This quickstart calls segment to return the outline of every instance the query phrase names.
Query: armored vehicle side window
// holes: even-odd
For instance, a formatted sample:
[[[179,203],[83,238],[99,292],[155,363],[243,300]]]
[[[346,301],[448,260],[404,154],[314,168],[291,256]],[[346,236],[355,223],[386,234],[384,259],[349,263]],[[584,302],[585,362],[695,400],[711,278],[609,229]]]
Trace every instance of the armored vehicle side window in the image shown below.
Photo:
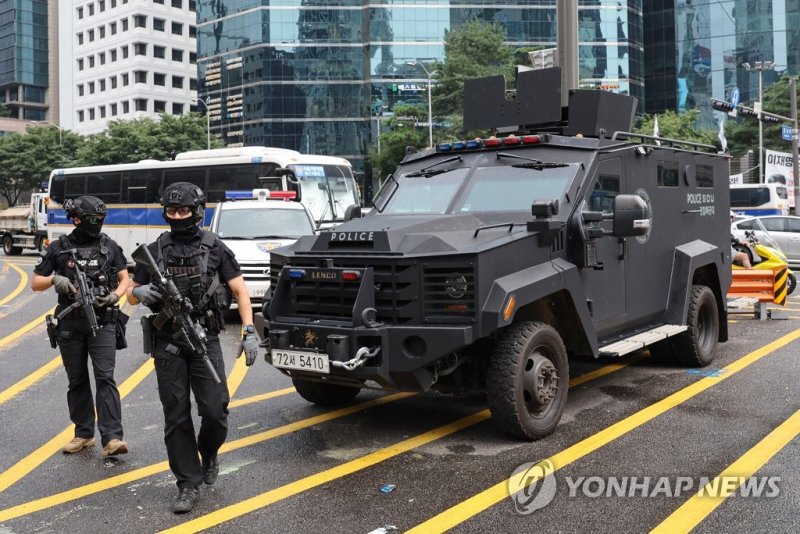
[[[465,168],[459,168],[451,171],[426,178],[422,176],[416,177],[400,177],[397,189],[393,194],[383,212],[398,214],[444,214],[454,198],[469,170]]]
[[[590,210],[595,211],[612,211],[614,199],[620,191],[620,180],[619,176],[607,175],[600,175],[594,186],[590,201]]]
[[[696,166],[696,170],[695,174],[696,178],[696,183],[697,187],[702,188],[713,188],[713,168],[709,165],[704,165],[698,164]]]
[[[679,175],[677,162],[671,161],[659,161],[657,167],[657,178],[659,187],[678,187],[679,183]]]
[[[453,212],[526,211],[530,211],[532,202],[536,199],[561,199],[568,185],[578,170],[577,163],[562,167],[539,169],[504,167],[479,167],[471,179],[463,198]]]

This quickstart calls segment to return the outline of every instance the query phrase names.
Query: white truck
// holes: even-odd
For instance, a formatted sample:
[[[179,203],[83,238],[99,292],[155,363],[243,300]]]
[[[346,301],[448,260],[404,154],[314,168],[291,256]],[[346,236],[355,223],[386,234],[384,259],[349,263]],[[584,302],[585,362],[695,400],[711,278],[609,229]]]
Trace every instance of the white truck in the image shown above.
[[[256,189],[251,191],[226,191],[226,200],[217,204],[210,227],[213,232],[231,249],[240,265],[250,298],[255,309],[260,309],[262,303],[269,290],[270,282],[270,250],[293,243],[303,235],[313,235],[317,228],[312,214],[307,207],[299,202],[290,201],[296,193],[290,191],[271,191],[267,189]]]
[[[2,243],[3,251],[6,256],[19,255],[24,249],[40,251],[47,245],[47,209],[48,197],[47,193],[33,193],[30,202],[27,206],[19,206],[0,211],[0,239]]]

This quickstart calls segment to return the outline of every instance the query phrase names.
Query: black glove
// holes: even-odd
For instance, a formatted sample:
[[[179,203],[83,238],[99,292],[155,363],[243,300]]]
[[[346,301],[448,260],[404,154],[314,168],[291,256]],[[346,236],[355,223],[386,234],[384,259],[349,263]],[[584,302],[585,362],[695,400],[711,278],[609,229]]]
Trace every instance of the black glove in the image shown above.
[[[119,301],[119,297],[115,292],[108,293],[110,294],[95,297],[94,301],[94,305],[98,307],[108,307],[113,306]]]
[[[56,292],[60,294],[76,293],[78,291],[75,287],[67,277],[59,275],[54,275],[52,278],[52,284]]]
[[[245,354],[247,366],[251,366],[255,361],[258,351],[258,346],[259,346],[257,337],[253,332],[245,334],[240,343],[237,353],[237,358],[241,356],[243,351]]]
[[[150,305],[159,302],[163,297],[157,290],[157,288],[150,284],[146,284],[133,288],[132,294],[141,304]]]

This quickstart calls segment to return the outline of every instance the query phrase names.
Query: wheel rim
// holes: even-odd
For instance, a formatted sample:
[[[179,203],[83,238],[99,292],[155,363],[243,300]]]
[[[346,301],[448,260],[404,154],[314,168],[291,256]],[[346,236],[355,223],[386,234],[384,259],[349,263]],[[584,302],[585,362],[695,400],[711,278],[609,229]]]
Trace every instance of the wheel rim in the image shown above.
[[[538,347],[526,358],[522,381],[523,399],[528,412],[533,416],[542,416],[553,403],[559,391],[559,382],[558,371],[551,359],[547,357],[544,347]]]
[[[716,338],[717,334],[714,327],[715,321],[714,308],[708,303],[704,303],[700,308],[698,315],[696,331],[697,331],[697,343],[700,350],[705,352],[711,349]]]

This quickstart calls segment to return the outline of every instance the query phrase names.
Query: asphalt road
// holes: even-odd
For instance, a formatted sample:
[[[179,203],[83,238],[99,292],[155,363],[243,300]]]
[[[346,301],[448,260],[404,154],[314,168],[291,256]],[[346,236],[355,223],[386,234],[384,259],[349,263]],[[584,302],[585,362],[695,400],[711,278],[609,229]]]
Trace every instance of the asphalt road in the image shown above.
[[[797,361],[800,350],[800,296],[789,299],[786,320],[759,321],[751,314],[732,317],[730,341],[720,346],[713,366],[699,371],[659,365],[644,352],[623,360],[571,361],[572,386],[564,418],[554,435],[533,444],[511,440],[493,428],[481,397],[459,398],[435,394],[407,395],[362,392],[354,403],[335,410],[311,406],[291,390],[291,381],[260,359],[249,369],[233,354],[238,343],[238,324],[222,335],[231,398],[230,433],[221,455],[221,474],[215,486],[202,488],[200,502],[192,513],[177,517],[168,510],[176,491],[163,444],[163,419],[150,358],[142,354],[138,319],[143,310],[129,307],[128,349],[118,353],[116,375],[123,401],[123,423],[130,453],[103,460],[99,446],[68,457],[59,450],[72,436],[66,404],[66,377],[57,352],[48,344],[42,319],[56,301],[53,292],[33,294],[28,288],[35,256],[0,257],[0,533],[107,531],[145,533],[172,529],[176,532],[322,532],[367,533],[391,524],[400,532],[533,532],[636,532],[656,529],[662,532],[800,532],[800,392]],[[508,481],[520,464],[541,462],[524,473],[525,490],[510,499]],[[759,496],[742,496],[742,488],[723,488],[739,480],[763,485]],[[713,485],[701,498],[696,493],[708,481]]]

